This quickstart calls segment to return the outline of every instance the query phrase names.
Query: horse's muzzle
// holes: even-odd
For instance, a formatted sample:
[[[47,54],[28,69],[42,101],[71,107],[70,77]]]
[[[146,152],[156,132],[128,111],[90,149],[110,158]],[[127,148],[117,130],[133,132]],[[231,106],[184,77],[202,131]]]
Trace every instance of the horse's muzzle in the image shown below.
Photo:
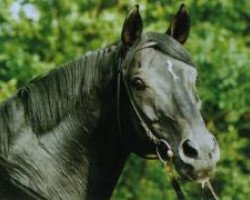
[[[200,181],[211,178],[214,168],[220,157],[220,151],[219,146],[216,140],[210,133],[207,133],[202,135],[202,137],[193,137],[183,140],[180,145],[179,150],[179,155],[181,160],[184,165],[181,169],[181,173],[188,178],[199,182]]]

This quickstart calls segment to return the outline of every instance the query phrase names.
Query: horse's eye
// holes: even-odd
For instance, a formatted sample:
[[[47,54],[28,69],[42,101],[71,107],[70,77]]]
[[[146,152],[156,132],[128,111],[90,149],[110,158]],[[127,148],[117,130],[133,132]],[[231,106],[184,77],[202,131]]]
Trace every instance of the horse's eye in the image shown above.
[[[137,90],[140,91],[144,90],[145,89],[145,85],[143,81],[144,80],[139,79],[141,78],[135,77],[137,78],[132,78],[131,82],[133,87]]]

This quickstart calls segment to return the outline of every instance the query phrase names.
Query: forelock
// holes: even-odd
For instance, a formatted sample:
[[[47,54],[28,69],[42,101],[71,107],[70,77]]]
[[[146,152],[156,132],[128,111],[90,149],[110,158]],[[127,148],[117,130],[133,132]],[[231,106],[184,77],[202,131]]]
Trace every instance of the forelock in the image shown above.
[[[194,63],[193,63],[191,58],[189,54],[185,48],[178,42],[171,37],[165,34],[152,32],[148,32],[143,34],[141,40],[136,46],[134,51],[135,51],[139,49],[150,47],[150,46],[157,49],[171,57],[178,60],[183,62],[193,67],[195,67]]]

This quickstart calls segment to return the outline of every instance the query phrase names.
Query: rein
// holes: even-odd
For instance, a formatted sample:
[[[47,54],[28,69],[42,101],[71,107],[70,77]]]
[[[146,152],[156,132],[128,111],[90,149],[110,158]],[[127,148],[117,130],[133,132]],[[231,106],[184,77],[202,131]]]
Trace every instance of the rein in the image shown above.
[[[156,156],[152,156],[154,157],[148,155],[142,156],[146,159],[158,159],[163,163],[166,168],[168,173],[170,174],[171,184],[175,192],[178,199],[179,200],[185,200],[185,198],[180,186],[179,182],[177,180],[174,175],[173,163],[172,160],[174,156],[174,154],[172,150],[171,151],[171,147],[167,141],[159,138],[155,135],[153,133],[146,123],[143,119],[139,111],[138,110],[136,105],[133,99],[126,80],[125,81],[124,72],[123,62],[122,56],[120,56],[118,72],[117,81],[117,123],[120,136],[124,142],[126,140],[125,139],[122,133],[121,123],[120,118],[120,98],[121,78],[122,80],[131,105],[136,116],[140,124],[143,129],[145,134],[149,141],[153,143],[155,148]],[[138,50],[138,51],[147,48],[151,46],[147,46],[145,47]]]

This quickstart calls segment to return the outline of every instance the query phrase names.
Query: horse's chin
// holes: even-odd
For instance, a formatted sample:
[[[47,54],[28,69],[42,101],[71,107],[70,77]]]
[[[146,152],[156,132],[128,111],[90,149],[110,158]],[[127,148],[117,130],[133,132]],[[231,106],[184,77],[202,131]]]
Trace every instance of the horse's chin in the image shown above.
[[[203,184],[204,183],[208,182],[212,177],[213,173],[213,169],[209,169],[195,170],[191,167],[187,165],[183,164],[178,168],[178,166],[176,169],[180,176],[186,180],[194,182]]]

